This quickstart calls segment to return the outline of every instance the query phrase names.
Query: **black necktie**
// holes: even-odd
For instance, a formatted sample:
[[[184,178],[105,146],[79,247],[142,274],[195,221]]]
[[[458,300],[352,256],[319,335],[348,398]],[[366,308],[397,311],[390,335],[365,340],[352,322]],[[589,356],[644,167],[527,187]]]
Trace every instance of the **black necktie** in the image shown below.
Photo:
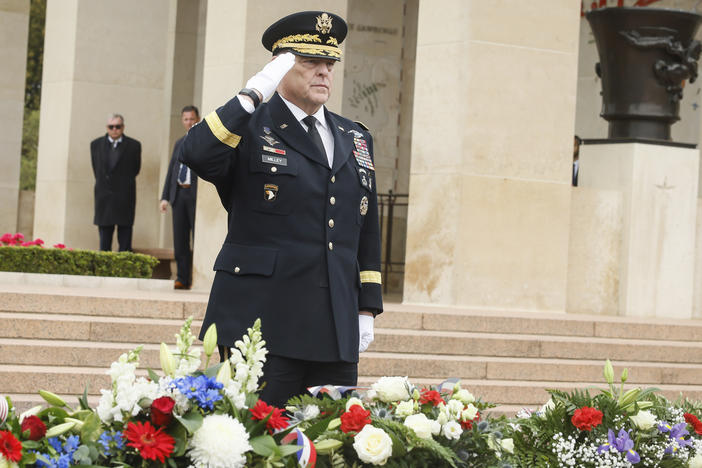
[[[301,120],[308,126],[308,133],[313,142],[323,156],[327,158],[326,152],[319,133],[316,128],[316,124],[317,120],[314,116],[309,115]]]

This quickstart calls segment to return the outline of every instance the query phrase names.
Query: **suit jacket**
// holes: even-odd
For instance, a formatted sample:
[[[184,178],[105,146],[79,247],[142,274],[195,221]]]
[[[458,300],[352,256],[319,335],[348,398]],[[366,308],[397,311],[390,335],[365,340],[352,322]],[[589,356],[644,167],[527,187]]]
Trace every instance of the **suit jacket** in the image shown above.
[[[261,104],[253,114],[246,113],[236,97],[206,117],[203,122],[191,128],[183,143],[182,160],[202,178],[214,184],[229,215],[228,234],[214,264],[215,276],[201,334],[214,322],[217,326],[219,344],[231,347],[260,316],[263,336],[271,354],[304,360],[357,362],[359,337],[358,318],[359,309],[382,311],[380,275],[380,237],[375,178],[372,161],[373,147],[371,135],[354,122],[325,110],[325,115],[334,137],[334,159],[332,167],[278,95],[274,94],[268,103]]]
[[[135,213],[136,195],[136,177],[140,170],[141,158],[141,145],[139,141],[125,136],[117,148],[119,157],[112,168],[109,159],[109,155],[111,144],[106,135],[92,141],[90,145],[92,168],[95,176],[94,197],[95,202],[94,225],[120,225],[124,226],[133,225]]]
[[[167,200],[172,206],[176,200],[178,189],[178,176],[180,168],[180,162],[178,155],[181,150],[182,143],[185,137],[182,137],[175,142],[171,158],[162,191],[161,200]],[[192,200],[195,200],[197,188],[197,176],[191,169],[191,184],[190,189],[193,195]]]

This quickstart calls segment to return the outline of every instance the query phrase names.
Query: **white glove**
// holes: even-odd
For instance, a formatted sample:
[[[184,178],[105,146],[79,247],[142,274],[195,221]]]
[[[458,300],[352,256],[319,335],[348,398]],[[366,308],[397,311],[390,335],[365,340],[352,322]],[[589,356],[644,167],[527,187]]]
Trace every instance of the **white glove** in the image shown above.
[[[246,88],[254,89],[260,92],[263,98],[262,101],[267,100],[274,92],[285,75],[295,65],[295,55],[289,52],[287,52],[279,55],[271,61],[259,72],[247,81]]]
[[[366,351],[369,346],[374,340],[374,317],[367,315],[359,314],[359,353]]]

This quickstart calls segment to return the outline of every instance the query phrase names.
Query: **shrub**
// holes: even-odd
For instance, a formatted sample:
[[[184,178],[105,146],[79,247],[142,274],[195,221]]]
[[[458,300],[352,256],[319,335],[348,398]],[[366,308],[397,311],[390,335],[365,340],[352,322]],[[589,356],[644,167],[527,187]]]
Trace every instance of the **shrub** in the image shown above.
[[[24,247],[0,246],[0,271],[94,276],[140,278],[151,278],[153,268],[158,264],[158,259],[148,255],[126,252],[108,252],[84,250],[69,250],[61,248],[46,249],[36,246]]]

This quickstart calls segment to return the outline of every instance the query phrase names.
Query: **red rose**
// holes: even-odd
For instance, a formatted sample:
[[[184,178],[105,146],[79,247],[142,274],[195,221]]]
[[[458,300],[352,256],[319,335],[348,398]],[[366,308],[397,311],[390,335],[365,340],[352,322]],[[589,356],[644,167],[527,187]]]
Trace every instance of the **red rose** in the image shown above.
[[[274,408],[263,401],[259,399],[254,408],[250,409],[253,420],[263,420],[270,414],[270,418],[266,421],[266,426],[270,433],[273,434],[274,430],[287,428],[289,424],[289,418],[283,415],[283,410],[278,408]]]
[[[173,409],[176,401],[166,395],[153,401],[151,407],[151,422],[156,426],[167,426],[173,420]]]
[[[434,406],[437,406],[444,401],[438,391],[426,389],[422,390],[420,401],[419,399],[420,404],[426,404],[430,403]]]
[[[364,426],[371,423],[370,411],[364,410],[362,406],[356,404],[351,406],[348,411],[344,412],[340,417],[341,421],[341,429],[343,433],[355,432],[357,433],[361,431]]]
[[[12,433],[8,431],[0,431],[0,455],[12,462],[19,462],[22,457],[22,445]]]
[[[46,426],[40,418],[34,415],[26,417],[22,422],[21,427],[22,433],[29,431],[28,439],[35,441],[39,440],[44,437],[47,429]]]
[[[584,407],[575,410],[574,414],[571,419],[573,425],[580,430],[590,431],[594,427],[601,424],[603,413],[595,408],[589,407]]]
[[[691,426],[692,426],[696,434],[702,435],[702,422],[694,415],[690,413],[684,413],[684,417],[686,422]]]

